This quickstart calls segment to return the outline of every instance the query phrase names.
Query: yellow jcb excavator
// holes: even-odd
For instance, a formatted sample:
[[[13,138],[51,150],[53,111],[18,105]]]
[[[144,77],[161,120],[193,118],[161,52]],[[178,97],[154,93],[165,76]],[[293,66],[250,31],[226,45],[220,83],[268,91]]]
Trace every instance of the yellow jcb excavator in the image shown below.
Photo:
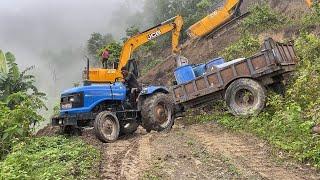
[[[205,36],[231,21],[238,19],[238,17],[242,16],[243,17],[240,12],[240,8],[243,1],[244,0],[227,0],[224,5],[196,23],[190,27],[187,31],[188,35],[192,39],[200,38]]]
[[[320,3],[320,1],[318,0],[305,0],[310,8],[311,7],[315,4],[313,3]]]
[[[179,15],[162,23],[128,39],[124,44],[122,50],[117,69],[108,69],[92,68],[87,71],[87,81],[93,83],[98,83],[115,82],[117,79],[122,77],[121,72],[121,68],[127,65],[132,54],[135,49],[144,44],[160,36],[172,31],[172,50],[173,54],[177,54],[181,51],[179,45],[180,31],[182,30],[183,22],[183,18]],[[218,28],[234,19],[240,15],[240,7],[243,0],[227,0],[223,7],[215,11],[209,15],[192,26],[188,30],[188,35],[192,38],[202,37],[208,34]]]
[[[91,83],[106,83],[110,82],[111,83],[116,81],[117,79],[122,78],[121,69],[126,66],[129,61],[134,50],[146,43],[160,36],[172,31],[172,53],[177,54],[180,50],[179,46],[180,32],[182,28],[183,24],[183,18],[180,16],[176,16],[153,27],[130,38],[124,43],[121,53],[117,69],[112,69],[90,68],[87,72],[87,81]]]

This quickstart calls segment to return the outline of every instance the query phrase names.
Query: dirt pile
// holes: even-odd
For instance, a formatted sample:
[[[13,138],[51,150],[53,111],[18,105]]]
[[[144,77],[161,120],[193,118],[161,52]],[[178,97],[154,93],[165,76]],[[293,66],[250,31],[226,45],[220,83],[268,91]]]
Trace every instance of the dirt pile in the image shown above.
[[[81,137],[88,143],[100,149],[102,158],[100,163],[99,170],[101,179],[317,179],[320,174],[310,168],[293,163],[286,159],[286,156],[281,154],[273,154],[267,143],[251,136],[237,133],[232,133],[220,127],[214,123],[208,123],[200,125],[185,125],[182,121],[178,121],[170,133],[147,133],[140,128],[136,133],[121,138],[114,143],[106,144],[97,141],[92,130],[86,130]],[[275,159],[276,156],[280,156],[281,161]]]

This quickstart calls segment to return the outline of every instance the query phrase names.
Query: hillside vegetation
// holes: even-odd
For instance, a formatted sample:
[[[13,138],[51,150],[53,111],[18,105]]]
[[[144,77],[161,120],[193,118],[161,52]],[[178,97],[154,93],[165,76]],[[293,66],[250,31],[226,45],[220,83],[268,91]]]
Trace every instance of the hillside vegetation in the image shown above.
[[[90,146],[77,139],[67,139],[63,137],[51,137],[37,138],[33,137],[35,124],[45,119],[39,114],[39,109],[45,109],[44,101],[45,97],[44,93],[39,92],[35,85],[36,78],[28,72],[34,67],[27,68],[21,72],[15,62],[15,58],[13,54],[8,52],[2,60],[4,60],[2,65],[8,67],[8,70],[0,72],[0,151],[0,179],[85,179],[88,177],[95,177],[95,165],[99,160],[99,152]]]
[[[288,15],[274,10],[269,4],[250,7],[252,14],[243,21],[237,29],[231,29],[228,33],[214,39],[205,39],[195,46],[191,46],[183,52],[190,57],[190,63],[198,63],[220,55],[229,60],[241,57],[248,57],[259,51],[262,40],[267,35],[276,36],[284,42],[294,40],[295,48],[299,61],[297,69],[290,81],[286,82],[287,88],[284,96],[270,90],[268,94],[268,101],[267,106],[261,114],[251,117],[236,117],[228,113],[225,102],[216,102],[202,109],[192,110],[184,121],[191,123],[200,123],[213,121],[233,131],[248,132],[265,140],[272,146],[277,154],[284,152],[290,157],[300,162],[311,165],[320,170],[320,135],[312,132],[312,128],[320,123],[320,33],[319,29],[320,21],[320,7],[316,6],[308,13],[298,18],[292,18]],[[38,110],[46,109],[44,102],[46,95],[35,87],[36,79],[32,74],[33,66],[24,70],[20,70],[12,53],[5,53],[5,59],[0,50],[0,173],[0,179],[93,179],[98,177],[98,164],[103,161],[100,153],[108,155],[108,151],[100,152],[97,148],[105,149],[114,147],[108,145],[94,148],[78,138],[58,136],[52,137],[34,137],[35,124],[44,120]],[[146,27],[141,23],[155,24],[179,14],[185,17],[185,27],[188,27],[212,10],[218,0],[180,0],[176,1],[166,0],[145,1],[143,12],[138,13],[128,25],[126,36],[119,41],[110,34],[93,33],[87,43],[88,52],[95,61],[94,65],[99,65],[99,55],[104,48],[108,48],[112,53],[111,62],[117,61],[123,41]],[[175,62],[166,57],[170,54],[170,36],[165,36],[156,41],[153,41],[140,48],[133,56],[139,60],[142,73],[149,82],[163,83],[164,86],[171,80]],[[116,150],[121,150],[120,156],[125,152],[124,148],[138,157],[145,155],[144,153],[137,153],[139,147],[129,144],[138,142],[143,146],[148,142],[152,142],[151,134],[146,142],[141,138],[137,140],[123,140],[130,142],[127,144],[115,143]],[[106,160],[115,160],[115,165],[121,165],[116,156]],[[183,131],[180,135],[171,134],[168,136],[184,138]],[[112,171],[108,168],[110,164],[100,164],[102,168]],[[128,155],[129,168],[135,165]],[[183,30],[182,41],[186,41],[186,34]],[[187,159],[179,154],[177,159]],[[192,146],[193,142],[187,141],[187,145]],[[205,155],[201,149],[198,154]],[[165,155],[165,159],[174,159]],[[182,142],[178,138],[176,142]],[[169,137],[164,135],[164,139]]]

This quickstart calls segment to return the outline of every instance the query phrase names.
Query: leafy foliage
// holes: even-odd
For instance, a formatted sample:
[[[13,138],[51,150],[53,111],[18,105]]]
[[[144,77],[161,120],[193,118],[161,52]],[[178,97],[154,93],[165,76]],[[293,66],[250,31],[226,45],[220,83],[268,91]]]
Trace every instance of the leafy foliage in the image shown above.
[[[251,56],[258,51],[260,47],[260,43],[257,37],[248,33],[246,33],[242,35],[238,41],[234,42],[228,47],[224,49],[221,53],[221,56],[228,60],[231,60],[242,57],[249,57]]]
[[[0,50],[0,73],[6,73],[7,71],[6,65],[7,67],[5,57],[1,49]]]
[[[103,35],[99,33],[92,33],[90,38],[87,43],[87,47],[89,55],[93,56],[91,57],[95,57],[98,59],[100,58],[96,56],[99,52],[99,50],[105,47],[105,45],[115,41],[112,35],[113,34],[109,34]]]
[[[314,121],[317,121],[317,123],[320,123],[320,99],[314,97],[320,97],[320,91],[319,93],[320,83],[320,38],[312,34],[307,34],[303,33],[296,41],[296,50],[300,58],[300,62],[298,71],[296,75],[296,79],[293,83],[288,93],[291,99],[295,102],[302,108],[303,116]]]
[[[97,178],[98,165],[100,157],[99,155],[99,151],[79,140],[75,139],[67,139],[64,137],[43,137],[41,138],[35,138],[27,140],[14,146],[13,151],[0,165],[0,179],[78,179]]]
[[[16,63],[15,64],[15,59],[14,55],[9,52],[4,56],[6,56],[6,60],[8,68],[8,72],[6,73],[0,73],[0,100],[3,101],[9,96],[12,94],[20,92],[27,92],[31,90],[32,94],[36,96],[44,96],[44,94],[38,91],[37,87],[34,85],[35,81],[35,79],[34,75],[27,74],[29,71],[33,69],[33,67],[30,67],[26,69],[21,72],[20,71]]]
[[[98,55],[96,56],[101,57],[102,53],[107,49],[109,51],[110,55],[108,60],[111,62],[115,62],[119,61],[120,56],[122,48],[122,45],[118,42],[114,41],[110,43],[106,45],[106,46],[99,50]]]
[[[32,69],[32,67],[25,70],[21,72],[16,64],[14,55],[10,53],[6,53],[6,61],[8,68],[8,73],[0,73],[0,111],[1,109],[0,118],[0,159],[2,159],[6,154],[10,152],[12,146],[17,142],[22,141],[26,137],[30,136],[32,131],[30,126],[44,119],[36,111],[45,107],[43,100],[45,94],[39,92],[35,85],[35,77],[32,75],[28,75],[27,72]]]
[[[302,22],[304,26],[304,27],[308,27],[318,25],[320,25],[320,5],[319,3],[315,3],[312,8],[312,12],[311,13],[306,15],[302,20]]]
[[[283,24],[285,24],[287,20],[286,20],[285,16],[282,15],[273,11],[269,5],[265,4],[261,5],[256,5],[250,8],[250,10],[249,10],[251,13],[248,18],[247,18],[242,22],[241,27],[244,31],[257,32],[262,32],[270,30],[274,30]]]
[[[36,110],[44,107],[43,102],[37,96],[28,95],[25,93],[20,92],[10,95],[6,100],[6,102],[0,102],[0,108],[1,112],[0,117],[0,143],[1,147],[0,152],[0,158],[4,157],[8,153],[9,153],[11,148],[13,144],[22,140],[26,137],[30,136],[32,132],[31,125],[43,120],[43,117],[38,114]]]

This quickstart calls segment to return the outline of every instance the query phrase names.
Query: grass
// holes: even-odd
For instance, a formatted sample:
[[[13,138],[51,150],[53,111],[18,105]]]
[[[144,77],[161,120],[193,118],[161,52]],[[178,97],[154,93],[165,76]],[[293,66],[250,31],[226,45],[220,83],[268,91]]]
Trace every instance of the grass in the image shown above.
[[[305,121],[301,119],[299,108],[293,106],[281,111],[272,112],[273,107],[269,106],[266,110],[259,115],[251,117],[236,117],[227,112],[215,112],[211,114],[201,115],[195,116],[194,121],[202,123],[206,122],[215,121],[221,125],[235,131],[240,131],[249,132],[256,135],[261,138],[266,140],[277,149],[285,151],[293,158],[301,162],[313,164],[315,167],[320,169],[320,136],[311,133],[311,129],[314,123],[310,121]]]
[[[36,138],[28,140],[15,146],[14,147],[12,153],[8,155],[4,161],[0,163],[0,179],[84,179],[97,177],[97,173],[98,169],[97,166],[100,160],[99,151],[77,139],[68,139],[64,137],[44,137],[40,138]]]

